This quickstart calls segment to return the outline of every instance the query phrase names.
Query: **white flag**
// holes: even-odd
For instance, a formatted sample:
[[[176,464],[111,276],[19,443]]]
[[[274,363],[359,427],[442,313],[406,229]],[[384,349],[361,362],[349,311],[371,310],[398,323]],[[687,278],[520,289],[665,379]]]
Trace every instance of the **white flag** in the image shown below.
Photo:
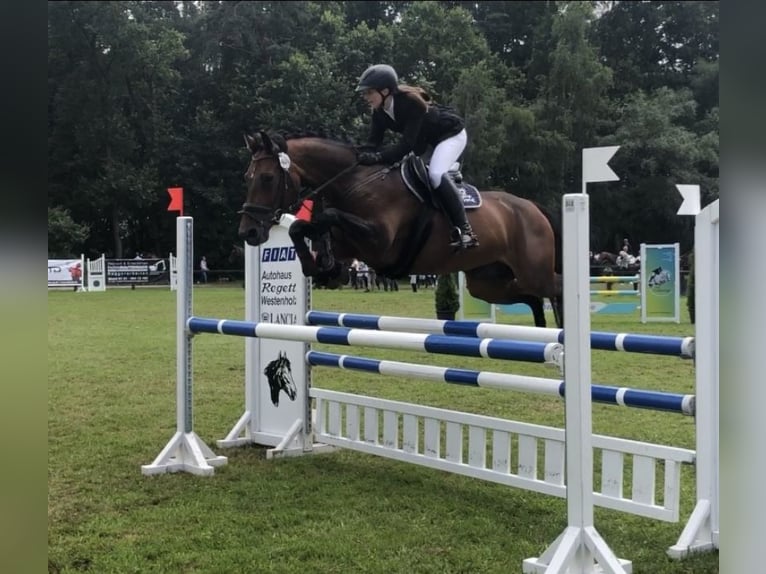
[[[700,185],[687,185],[679,184],[675,186],[683,197],[683,201],[677,212],[678,215],[690,215],[694,216],[698,215],[701,209],[700,206]]]
[[[582,177],[584,187],[586,183],[591,182],[617,181],[620,179],[612,170],[607,163],[621,146],[605,146],[607,147],[585,148],[582,151],[583,172]]]

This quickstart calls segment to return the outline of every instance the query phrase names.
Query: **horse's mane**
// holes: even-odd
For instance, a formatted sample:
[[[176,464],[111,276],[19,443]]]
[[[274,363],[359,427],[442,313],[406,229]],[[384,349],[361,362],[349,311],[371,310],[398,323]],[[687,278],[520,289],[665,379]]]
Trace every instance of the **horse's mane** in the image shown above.
[[[287,366],[288,370],[290,366],[289,360],[286,355],[280,353],[277,359],[269,363],[264,370],[264,375],[265,373],[270,380],[282,372]]]
[[[286,151],[286,142],[290,140],[313,138],[322,139],[327,143],[337,145],[346,148],[352,148],[361,145],[352,139],[345,135],[330,134],[320,131],[286,131],[280,130],[278,131],[269,131],[267,135],[278,145],[282,151]]]

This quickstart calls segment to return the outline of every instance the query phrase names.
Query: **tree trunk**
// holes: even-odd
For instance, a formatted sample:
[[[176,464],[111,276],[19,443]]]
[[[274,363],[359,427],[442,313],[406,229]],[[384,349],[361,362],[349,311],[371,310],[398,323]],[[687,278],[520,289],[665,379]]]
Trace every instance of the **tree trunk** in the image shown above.
[[[117,206],[113,204],[112,211],[112,225],[114,245],[114,253],[115,258],[123,258],[123,246],[120,231],[120,223],[119,210]]]

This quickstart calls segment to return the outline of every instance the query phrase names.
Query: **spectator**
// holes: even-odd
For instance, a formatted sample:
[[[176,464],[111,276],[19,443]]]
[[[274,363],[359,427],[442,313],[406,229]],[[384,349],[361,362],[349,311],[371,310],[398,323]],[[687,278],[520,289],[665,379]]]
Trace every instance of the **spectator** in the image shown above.
[[[358,276],[359,262],[355,257],[349,267],[349,283],[353,289],[358,289]]]
[[[414,293],[416,293],[418,289],[418,275],[416,274],[412,274],[409,276],[411,288]]]
[[[369,284],[368,265],[363,261],[359,261],[358,264],[357,277],[358,289],[363,287],[365,291],[369,291]]]
[[[209,270],[206,258],[205,256],[202,256],[200,263],[200,283],[207,283],[208,279],[208,272]]]

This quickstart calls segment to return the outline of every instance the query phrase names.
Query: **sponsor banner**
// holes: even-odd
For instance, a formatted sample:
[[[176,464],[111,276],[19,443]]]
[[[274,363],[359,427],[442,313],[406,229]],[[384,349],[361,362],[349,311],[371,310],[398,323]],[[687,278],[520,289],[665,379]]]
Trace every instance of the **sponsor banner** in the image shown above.
[[[160,283],[165,284],[169,282],[168,262],[163,259],[108,259],[106,262],[106,279],[107,285],[122,285],[151,284]]]
[[[680,272],[679,244],[655,245],[641,244],[641,292],[642,322],[659,321],[665,321],[680,322]]]
[[[307,390],[303,382],[310,373],[305,363],[305,354],[310,346],[305,342],[256,338],[247,340],[246,347],[252,361],[259,368],[249,376],[261,377],[263,383],[258,385],[260,396],[256,398],[254,417],[258,422],[259,442],[267,445],[272,436],[275,447],[296,419],[306,420],[310,415],[304,411],[305,403],[302,398]],[[269,241],[257,249],[246,245],[246,258],[255,265],[258,280],[252,283],[260,287],[250,293],[249,311],[253,316],[251,321],[291,325],[304,325],[308,299],[308,281],[302,273],[301,265],[286,227],[277,225],[271,228]]]
[[[63,286],[81,286],[83,282],[83,263],[81,258],[75,259],[48,259],[48,287]]]

